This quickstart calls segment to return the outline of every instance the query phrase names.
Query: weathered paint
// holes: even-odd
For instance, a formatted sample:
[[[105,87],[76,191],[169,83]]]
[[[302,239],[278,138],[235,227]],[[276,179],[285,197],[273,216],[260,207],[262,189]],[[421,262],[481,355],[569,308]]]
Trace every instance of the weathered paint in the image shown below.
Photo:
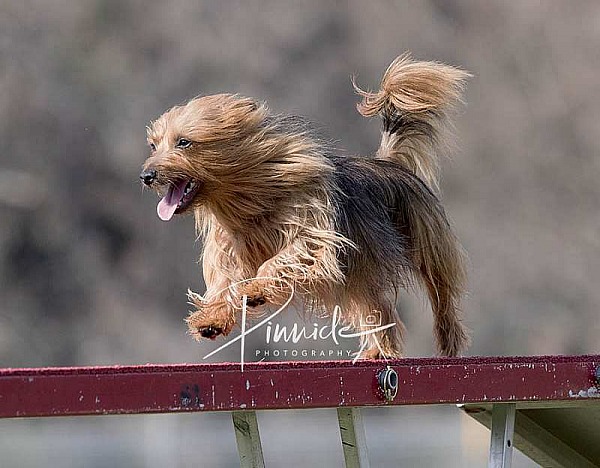
[[[465,358],[418,358],[389,361],[362,361],[352,365],[352,361],[247,363],[242,373],[238,363],[55,368],[29,369],[0,369],[0,417],[181,412],[194,411],[229,411],[247,408],[259,409],[314,408],[325,407],[457,403],[571,400],[575,398],[592,398],[598,395],[595,376],[596,368],[600,363],[600,356],[477,357]],[[399,391],[393,402],[387,402],[378,386],[377,376],[389,364],[399,375]]]

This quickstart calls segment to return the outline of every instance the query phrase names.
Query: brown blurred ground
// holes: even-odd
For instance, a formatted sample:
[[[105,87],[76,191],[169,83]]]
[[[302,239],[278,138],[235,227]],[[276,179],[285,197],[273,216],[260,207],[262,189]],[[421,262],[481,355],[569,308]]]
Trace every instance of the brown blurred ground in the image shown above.
[[[470,257],[470,295],[464,306],[475,339],[469,354],[598,353],[600,289],[600,236],[600,2],[473,1],[373,2],[293,1],[207,2],[57,1],[4,2],[0,6],[0,366],[24,366],[197,361],[214,346],[194,344],[186,335],[182,320],[187,310],[186,287],[202,291],[202,277],[196,261],[199,251],[190,217],[163,224],[155,214],[156,196],[142,192],[137,179],[140,165],[147,153],[144,126],[166,108],[198,94],[237,92],[267,100],[274,111],[306,115],[350,152],[367,154],[378,146],[378,125],[358,116],[349,77],[355,73],[361,86],[374,87],[386,66],[397,54],[410,49],[417,58],[441,60],[472,71],[465,106],[457,118],[458,150],[443,166],[443,199]],[[420,299],[404,302],[410,355],[431,355],[431,315]]]

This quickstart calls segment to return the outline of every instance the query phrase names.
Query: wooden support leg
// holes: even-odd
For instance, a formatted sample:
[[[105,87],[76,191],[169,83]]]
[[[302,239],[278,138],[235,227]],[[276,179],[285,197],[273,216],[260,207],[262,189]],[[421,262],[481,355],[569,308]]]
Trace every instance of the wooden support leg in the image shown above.
[[[516,411],[516,403],[494,404],[492,410],[492,417],[491,438],[489,458],[489,468],[510,468],[512,464],[513,439]]]
[[[256,411],[234,411],[232,416],[241,468],[264,468],[264,462],[257,420]]]
[[[369,468],[368,453],[363,422],[360,408],[355,408],[341,407],[337,409],[340,432],[346,468]]]

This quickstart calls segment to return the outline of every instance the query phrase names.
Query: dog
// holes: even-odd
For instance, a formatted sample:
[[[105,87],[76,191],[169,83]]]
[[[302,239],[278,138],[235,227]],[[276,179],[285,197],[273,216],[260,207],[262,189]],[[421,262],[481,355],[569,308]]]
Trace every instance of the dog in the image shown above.
[[[362,91],[353,79],[354,90],[363,98],[356,108],[364,117],[380,116],[383,122],[381,143],[373,157],[343,156],[315,134],[303,119],[270,113],[264,102],[228,93],[194,98],[186,104],[173,107],[148,126],[147,136],[151,151],[140,176],[144,185],[156,189],[162,197],[157,207],[158,217],[167,222],[175,215],[193,212],[198,232],[203,240],[202,266],[207,289],[204,296],[189,291],[190,303],[196,308],[186,319],[191,334],[198,340],[229,334],[240,318],[243,298],[250,318],[260,316],[265,307],[282,305],[292,293],[308,310],[327,315],[337,306],[344,323],[360,332],[372,327],[373,320],[382,325],[376,332],[361,335],[361,359],[402,357],[404,327],[395,309],[400,291],[419,285],[427,292],[433,313],[437,350],[441,356],[457,356],[469,345],[469,332],[462,322],[460,303],[466,284],[465,256],[437,196],[438,154],[444,150],[450,113],[460,100],[468,72],[441,63],[416,61],[407,53],[394,60],[383,76],[379,92]]]

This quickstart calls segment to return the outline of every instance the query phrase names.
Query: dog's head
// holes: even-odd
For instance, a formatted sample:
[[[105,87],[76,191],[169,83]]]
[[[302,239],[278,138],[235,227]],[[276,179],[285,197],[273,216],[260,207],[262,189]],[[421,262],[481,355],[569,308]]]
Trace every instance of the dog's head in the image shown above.
[[[221,94],[196,98],[184,105],[173,107],[149,125],[147,133],[151,154],[145,162],[140,177],[144,185],[155,189],[163,196],[157,207],[158,216],[167,222],[175,214],[182,213],[201,205],[218,194],[222,196],[247,181],[248,169],[258,162],[243,156],[245,146],[261,132],[261,126],[266,114],[266,107],[251,99],[232,95]]]

